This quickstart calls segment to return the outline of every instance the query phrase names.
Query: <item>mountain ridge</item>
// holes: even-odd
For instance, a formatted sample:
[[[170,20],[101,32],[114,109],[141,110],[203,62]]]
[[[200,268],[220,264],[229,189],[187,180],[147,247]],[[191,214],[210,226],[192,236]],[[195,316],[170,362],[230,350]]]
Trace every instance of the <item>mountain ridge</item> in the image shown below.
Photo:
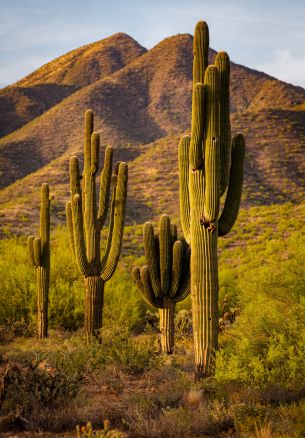
[[[25,207],[27,196],[22,185],[26,184],[29,193],[37,193],[37,186],[43,182],[54,182],[53,190],[58,196],[56,224],[64,220],[63,207],[68,195],[68,161],[71,154],[82,155],[83,112],[89,107],[95,112],[96,128],[101,134],[102,145],[111,144],[115,147],[116,159],[129,161],[130,167],[130,178],[129,189],[132,212],[127,213],[129,223],[142,222],[168,206],[168,213],[178,215],[178,192],[177,147],[179,136],[190,129],[190,118],[192,75],[192,35],[180,34],[165,39],[148,51],[139,48],[132,52],[136,55],[121,68],[78,89],[19,129],[0,139],[0,166],[1,182],[0,199],[3,205],[0,210],[0,226],[5,227],[12,216]],[[277,80],[265,74],[231,62],[231,120],[233,132],[240,131],[245,133],[247,148],[245,175],[244,205],[292,201],[299,202],[303,200],[305,192],[304,168],[305,126],[305,90]],[[28,224],[34,220],[32,213],[27,209]],[[210,61],[214,58],[216,52],[210,49]],[[143,185],[142,193],[137,189]]]

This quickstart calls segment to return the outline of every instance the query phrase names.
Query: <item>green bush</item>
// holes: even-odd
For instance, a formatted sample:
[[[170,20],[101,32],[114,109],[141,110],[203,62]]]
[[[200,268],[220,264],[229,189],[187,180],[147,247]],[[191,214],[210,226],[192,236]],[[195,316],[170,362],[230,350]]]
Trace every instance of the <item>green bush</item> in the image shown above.
[[[215,376],[218,381],[240,381],[257,387],[280,386],[287,388],[294,388],[304,386],[305,368],[305,288],[304,283],[305,261],[305,237],[296,232],[284,243],[267,245],[263,258],[253,258],[250,269],[241,272],[240,276],[236,283],[236,292],[239,302],[241,313],[236,322],[224,333],[221,344],[221,350],[217,355]]]
[[[51,233],[51,266],[49,300],[49,324],[50,328],[70,330],[75,330],[83,326],[84,312],[84,287],[71,253],[69,245],[67,232],[65,227],[59,227]],[[36,310],[35,269],[29,265],[25,238],[11,238],[0,241],[0,282],[1,286],[0,301],[0,325],[10,325],[16,321],[22,321],[26,323],[35,322],[36,318]],[[105,315],[104,326],[119,322],[123,323],[131,329],[144,329],[146,307],[131,279],[130,272],[134,258],[126,257],[126,260],[120,263],[115,274],[105,287]]]

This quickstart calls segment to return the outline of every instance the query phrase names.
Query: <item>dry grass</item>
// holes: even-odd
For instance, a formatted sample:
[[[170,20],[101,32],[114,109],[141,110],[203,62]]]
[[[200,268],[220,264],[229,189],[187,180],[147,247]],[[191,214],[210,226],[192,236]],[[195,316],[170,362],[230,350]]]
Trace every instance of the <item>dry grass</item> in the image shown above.
[[[75,397],[69,397],[45,404],[37,401],[30,410],[23,409],[22,415],[26,420],[19,425],[19,433],[16,421],[9,426],[15,428],[11,433],[18,437],[34,436],[37,431],[43,431],[42,437],[57,436],[76,437],[76,425],[83,426],[90,422],[94,431],[103,430],[105,420],[110,423],[110,430],[117,430],[124,437],[182,438],[187,437],[226,437],[247,438],[300,437],[305,430],[304,415],[305,402],[300,393],[299,400],[292,400],[289,392],[277,394],[273,391],[265,392],[231,384],[219,385],[211,378],[199,383],[193,384],[191,341],[184,342],[182,348],[178,342],[177,353],[168,358],[160,358],[159,364],[139,374],[127,373],[120,363],[116,363],[88,372],[86,366],[83,370],[81,389]],[[65,344],[70,354],[84,347],[80,342],[68,338],[64,340],[55,336],[46,342],[40,341],[37,347],[56,354]],[[26,340],[21,338],[1,348],[2,359],[10,350],[15,357],[23,360],[32,348],[34,340]],[[8,432],[2,436],[11,437]],[[88,363],[93,359],[88,357]]]

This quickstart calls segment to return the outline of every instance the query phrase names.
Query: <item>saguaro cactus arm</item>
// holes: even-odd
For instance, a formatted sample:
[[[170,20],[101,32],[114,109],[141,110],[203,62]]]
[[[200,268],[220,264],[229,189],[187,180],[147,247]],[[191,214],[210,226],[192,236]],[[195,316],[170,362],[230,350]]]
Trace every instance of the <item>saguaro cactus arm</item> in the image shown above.
[[[196,171],[202,167],[204,157],[203,144],[203,140],[204,134],[202,121],[204,117],[204,100],[205,94],[204,85],[201,83],[197,83],[194,87],[193,93],[192,108],[192,120],[191,131],[192,133],[190,143],[189,158],[190,164],[192,171]]]
[[[88,263],[93,272],[94,267],[98,265],[99,261],[100,236],[97,232],[97,211],[96,188],[96,173],[98,169],[99,147],[99,133],[93,132],[91,136],[90,153],[88,152],[90,159],[89,163],[85,162],[85,179],[84,190],[82,194],[82,200],[85,204],[84,216],[86,251]]]
[[[33,245],[35,237],[33,236],[29,236],[27,242],[27,246],[29,258],[29,260],[32,266],[36,266],[36,263],[34,253],[34,249]]]
[[[243,135],[239,133],[234,136],[232,143],[232,150],[231,165],[228,190],[223,210],[218,222],[218,236],[225,236],[231,229],[235,222],[238,214],[241,199],[243,178],[243,166],[245,154],[245,144]]]
[[[161,287],[163,295],[167,295],[169,292],[171,282],[172,260],[172,231],[171,226],[170,219],[168,215],[162,215],[160,219],[159,230],[159,239],[160,267],[160,275]]]
[[[205,159],[204,204],[204,222],[209,225],[213,223],[216,230],[216,222],[218,218],[220,199],[220,162],[219,139],[219,74],[217,68],[212,65],[206,69],[205,78],[206,105],[205,122],[204,131],[205,129]],[[204,119],[202,117],[201,122],[203,131],[203,123]]]
[[[104,266],[107,262],[111,248],[112,244],[113,233],[114,225],[115,212],[116,200],[117,178],[118,178],[116,174],[112,174],[112,182],[111,201],[110,216],[109,223],[107,241],[105,251],[102,260],[102,266]]]
[[[117,185],[116,192],[115,202],[114,221],[111,248],[106,262],[105,260],[105,265],[102,267],[101,278],[105,281],[109,280],[113,274],[117,265],[120,254],[122,242],[124,226],[125,217],[125,213],[127,194],[128,171],[128,167],[126,163],[123,162],[119,164]]]
[[[208,65],[208,59],[209,37],[209,31],[207,23],[203,21],[197,23],[194,34],[193,49],[194,60],[193,63],[193,86],[197,83],[203,83],[204,79],[205,71]]]
[[[91,162],[91,137],[93,133],[94,125],[94,115],[92,110],[86,110],[85,114],[84,141],[84,189],[86,186],[86,177],[90,174]]]
[[[40,230],[40,234],[42,250],[42,257],[45,257],[49,251],[50,228],[50,201],[49,188],[48,184],[44,183],[41,187],[41,199]]]
[[[183,136],[180,141],[178,151],[179,175],[179,187],[180,209],[181,223],[184,237],[189,244],[190,242],[190,207],[189,184],[189,160],[190,138],[189,136]]]
[[[150,274],[151,283],[155,294],[158,298],[161,298],[163,294],[162,291],[160,278],[159,257],[159,248],[158,241],[155,237],[153,227],[151,223],[148,222],[144,224],[143,230],[144,250],[146,259]]]
[[[230,67],[230,60],[228,54],[222,51],[217,54],[215,60],[215,64],[219,72],[220,84],[219,114],[220,124],[221,128],[219,136],[221,166],[220,179],[220,196],[223,195],[228,185],[229,174],[230,170],[231,140],[230,111],[230,98],[229,89]]]
[[[71,201],[68,201],[66,204],[66,215],[68,230],[70,247],[74,257],[75,259],[75,247],[74,238],[73,225],[72,212]]]
[[[80,184],[81,177],[80,177],[78,157],[72,156],[70,160],[70,179],[71,201],[72,217],[74,238],[75,254],[76,261],[80,271],[86,278],[89,274],[89,266],[86,253],[86,249],[84,231],[83,221],[82,202],[82,198]]]
[[[140,272],[139,268],[134,268],[132,271],[132,275],[135,282],[144,300],[150,305],[154,307],[161,308],[162,306],[162,300],[158,299],[155,295],[152,287],[150,279],[149,270],[147,266],[143,266]]]
[[[100,179],[100,191],[99,202],[98,221],[100,229],[104,226],[107,217],[109,202],[109,197],[111,182],[112,171],[113,149],[111,146],[108,146],[105,151],[104,160],[104,164]]]
[[[189,246],[186,251],[184,253],[184,258],[183,262],[181,275],[180,278],[181,278],[179,287],[174,297],[174,301],[177,302],[184,300],[189,294],[191,285],[190,280],[190,265],[191,249]]]
[[[182,273],[184,260],[183,255],[184,250],[182,241],[175,241],[172,251],[173,254],[172,259],[172,265],[171,286],[169,294],[171,298],[176,296],[179,286]]]
[[[43,262],[42,253],[42,248],[41,239],[40,237],[36,237],[35,239],[34,237],[33,246],[35,263],[36,267],[41,266],[42,266],[42,260]]]

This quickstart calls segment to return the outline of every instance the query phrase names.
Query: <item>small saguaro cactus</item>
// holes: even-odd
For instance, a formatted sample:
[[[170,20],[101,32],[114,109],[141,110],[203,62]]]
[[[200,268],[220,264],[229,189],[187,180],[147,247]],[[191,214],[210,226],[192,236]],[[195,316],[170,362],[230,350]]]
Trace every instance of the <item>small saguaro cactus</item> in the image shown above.
[[[112,168],[113,150],[111,146],[106,146],[104,164],[100,178],[99,203],[97,199],[96,177],[99,165],[99,148],[100,144],[99,133],[93,132],[94,126],[94,116],[92,110],[87,110],[85,114],[84,168],[82,178],[79,168],[79,159],[73,155],[70,160],[70,187],[71,199],[66,205],[66,214],[71,248],[80,272],[84,276],[85,294],[85,328],[88,339],[94,336],[98,336],[102,325],[102,312],[105,282],[109,280],[115,271],[120,254],[123,234],[127,193],[128,165],[122,161],[117,163],[112,174]],[[106,221],[110,197],[111,198],[110,219],[107,243],[103,257],[101,257],[101,231]]]
[[[40,230],[39,237],[30,236],[27,242],[29,258],[31,264],[36,267],[36,271],[37,281],[36,285],[37,293],[37,315],[38,337],[41,338],[46,338],[48,334],[48,298],[49,288],[50,266],[50,205],[49,188],[48,184],[42,184],[41,189],[40,223]]]
[[[241,133],[236,134],[231,141],[229,89],[230,61],[226,52],[218,52],[214,65],[208,65],[209,30],[206,22],[199,22],[195,28],[194,43],[193,84],[191,135],[182,137],[179,146],[179,177],[181,222],[185,238],[191,246],[191,288],[195,358],[195,378],[197,379],[210,375],[212,359],[218,342],[218,275],[217,242],[218,236],[223,236],[229,232],[237,217],[241,198],[245,149],[244,139]],[[220,215],[220,198],[226,192],[224,207]]]
[[[155,307],[159,308],[160,324],[160,332],[161,350],[169,354],[173,353],[174,347],[174,327],[175,303],[180,301],[187,297],[190,291],[190,272],[189,268],[190,260],[190,250],[185,241],[177,240],[177,229],[176,225],[172,224],[168,215],[162,215],[160,219],[159,230],[159,236],[155,235],[153,225],[149,222],[145,223],[143,231],[145,256],[147,261],[147,266],[144,266],[140,269],[135,267],[132,272],[135,281],[142,296],[147,303]]]

